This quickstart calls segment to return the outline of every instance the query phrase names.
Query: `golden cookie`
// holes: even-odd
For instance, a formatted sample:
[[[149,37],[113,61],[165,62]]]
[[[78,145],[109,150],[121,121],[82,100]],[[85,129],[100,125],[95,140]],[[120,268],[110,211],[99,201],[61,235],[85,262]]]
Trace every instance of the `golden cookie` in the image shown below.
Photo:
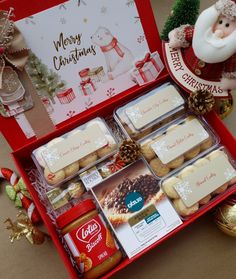
[[[199,204],[197,203],[190,207],[186,207],[182,200],[183,199],[175,199],[174,201],[173,199],[173,204],[178,214],[180,214],[182,216],[188,216],[196,212],[199,208]]]
[[[151,159],[150,166],[154,172],[157,176],[162,177],[166,175],[170,172],[170,168],[165,165],[161,162],[159,158],[156,158],[152,160]]]
[[[179,198],[179,196],[177,192],[174,187],[175,184],[179,182],[181,182],[181,180],[176,177],[172,176],[174,177],[171,177],[165,180],[162,184],[162,188],[167,195],[169,197],[173,199],[175,199]]]
[[[64,168],[65,173],[66,177],[69,177],[75,174],[79,171],[79,162],[77,161],[73,163]]]
[[[208,203],[210,200],[211,199],[211,195],[210,194],[200,200],[199,203],[200,205],[204,205]]]
[[[172,169],[175,169],[179,167],[183,164],[185,159],[184,156],[180,156],[178,157],[167,164],[168,167]]]
[[[186,157],[184,158],[188,160],[192,159],[197,156],[200,152],[200,147],[199,145],[186,152],[184,156]]]
[[[210,148],[213,144],[213,142],[212,137],[209,137],[208,139],[203,142],[200,146],[201,150],[203,151]]]
[[[95,152],[92,153],[79,160],[79,164],[81,168],[83,168],[95,162],[96,162],[97,158],[97,153]]]
[[[153,159],[155,156],[156,158],[156,155],[154,151],[151,147],[151,145],[153,142],[154,141],[148,140],[144,142],[141,147],[141,152],[145,158],[146,159],[149,161]]]
[[[48,168],[49,167],[45,167],[44,172],[44,176],[49,185],[55,185],[61,182],[65,179],[65,174],[64,170],[60,170],[54,173],[51,172]]]
[[[188,166],[186,167],[182,170],[179,172],[178,176],[180,179],[184,179],[183,178],[188,176],[192,173],[197,170],[197,167],[193,166]]]
[[[224,183],[224,184],[215,190],[212,194],[219,194],[224,192],[228,189],[226,188],[230,185],[228,183]]]

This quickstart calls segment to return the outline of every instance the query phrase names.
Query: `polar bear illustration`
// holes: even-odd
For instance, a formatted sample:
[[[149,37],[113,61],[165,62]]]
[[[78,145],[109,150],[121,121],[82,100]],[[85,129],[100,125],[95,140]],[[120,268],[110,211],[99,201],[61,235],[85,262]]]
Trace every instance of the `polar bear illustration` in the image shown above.
[[[107,64],[108,76],[109,79],[114,79],[118,76],[125,73],[131,69],[133,65],[134,58],[130,50],[121,44],[111,33],[107,28],[103,27],[99,27],[95,33],[95,34],[91,36],[91,40],[95,45],[99,46],[105,57],[106,63]]]

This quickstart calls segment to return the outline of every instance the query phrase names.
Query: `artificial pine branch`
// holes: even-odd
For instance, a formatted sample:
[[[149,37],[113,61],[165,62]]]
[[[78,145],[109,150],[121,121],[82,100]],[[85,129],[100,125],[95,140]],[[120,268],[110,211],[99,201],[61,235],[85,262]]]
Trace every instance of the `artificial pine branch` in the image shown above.
[[[197,19],[199,12],[200,4],[200,0],[176,0],[172,8],[172,11],[165,24],[161,34],[161,39],[167,41],[168,41],[168,36],[169,32],[176,28],[180,27],[182,25],[187,24],[194,25]]]
[[[51,99],[53,103],[55,103],[54,98],[55,94],[60,90],[64,89],[65,85],[65,82],[61,81],[59,75],[51,70],[47,68],[47,66],[41,62],[41,60],[33,53],[31,53],[30,56],[28,66],[28,72],[32,80],[32,81],[40,96],[45,96],[45,95]]]

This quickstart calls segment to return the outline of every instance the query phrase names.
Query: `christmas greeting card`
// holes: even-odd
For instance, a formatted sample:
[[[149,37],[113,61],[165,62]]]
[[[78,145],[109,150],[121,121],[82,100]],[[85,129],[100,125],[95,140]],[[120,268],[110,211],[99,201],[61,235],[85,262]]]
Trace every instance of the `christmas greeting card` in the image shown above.
[[[94,1],[90,0],[78,1],[71,0],[15,22],[16,26],[24,36],[27,46],[31,50],[26,69],[36,90],[52,121],[56,125],[103,101],[116,95],[138,84],[142,85],[155,79],[164,67],[157,52],[151,55],[145,36],[135,1],[121,0],[117,1],[101,0]],[[27,137],[33,137],[34,133],[23,113],[15,117],[18,123],[24,131]]]

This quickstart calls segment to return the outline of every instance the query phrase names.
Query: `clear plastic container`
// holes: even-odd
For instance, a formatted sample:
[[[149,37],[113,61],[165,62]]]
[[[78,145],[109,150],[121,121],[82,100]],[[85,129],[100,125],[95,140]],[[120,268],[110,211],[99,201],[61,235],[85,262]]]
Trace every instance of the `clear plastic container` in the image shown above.
[[[46,144],[33,151],[32,157],[38,169],[46,181],[50,185],[57,186],[64,182],[69,180],[78,174],[93,166],[117,152],[118,146],[117,141],[110,131],[104,120],[100,118],[96,118],[83,125],[67,133],[60,137],[55,138]]]
[[[219,143],[219,138],[214,133],[203,117],[198,117],[193,114],[185,114],[184,116],[174,121],[162,128],[151,134],[140,142],[141,148],[141,153],[157,177],[161,178],[167,175],[184,164],[188,161],[194,158],[204,151],[215,146]]]
[[[159,128],[168,123],[185,112],[185,101],[177,88],[173,84],[169,83],[165,83],[142,96],[134,100],[119,108],[114,112],[114,118],[125,133],[128,136],[135,140],[139,140],[143,138],[152,132]]]
[[[236,164],[229,153],[224,146],[217,146],[217,147],[208,152],[204,152],[201,156],[197,156],[193,161],[192,159],[186,167],[186,165],[165,178],[161,180],[160,184],[162,189],[170,199],[177,212],[184,218],[186,218],[201,210],[218,197],[227,191],[231,187],[236,187]]]
[[[58,187],[53,188],[46,192],[46,196],[51,206],[54,210],[57,210],[65,206],[69,203],[74,199],[80,199],[85,192],[86,191],[84,186],[82,182],[77,178],[75,178]]]

